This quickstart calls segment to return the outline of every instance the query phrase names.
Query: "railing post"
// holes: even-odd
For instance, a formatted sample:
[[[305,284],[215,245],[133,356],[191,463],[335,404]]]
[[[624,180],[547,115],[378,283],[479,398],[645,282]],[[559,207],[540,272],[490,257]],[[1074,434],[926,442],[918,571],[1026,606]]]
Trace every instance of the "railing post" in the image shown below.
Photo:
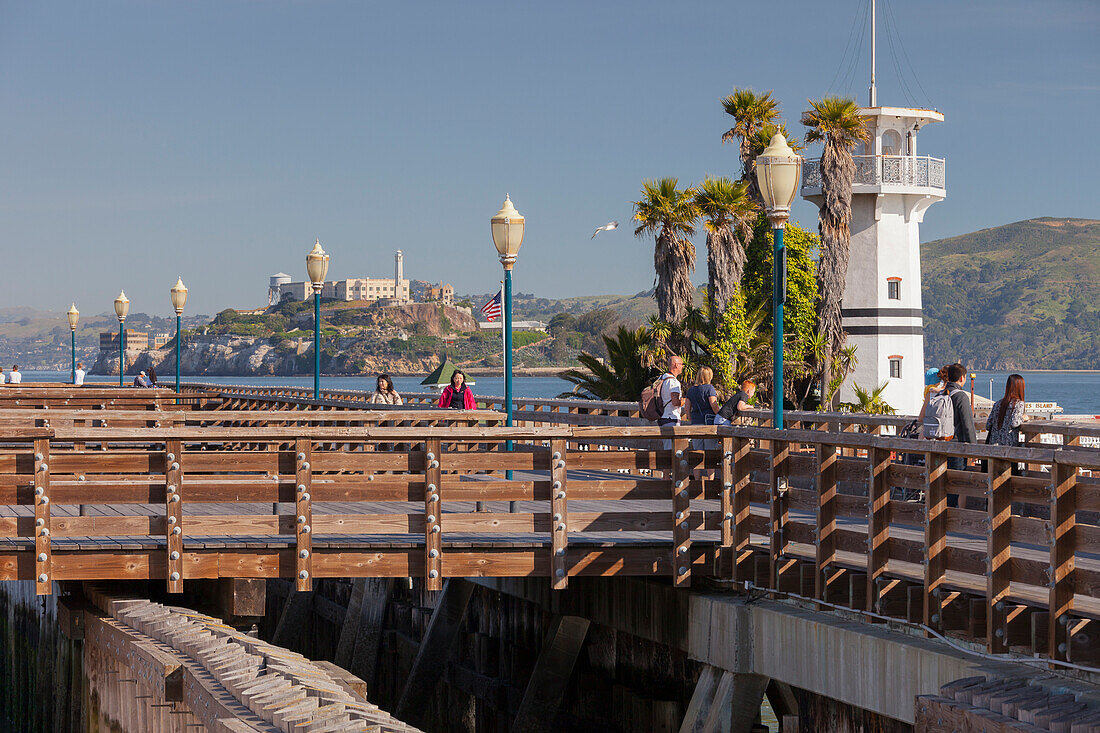
[[[551,539],[551,549],[552,587],[556,590],[564,590],[568,584],[568,565],[567,560],[568,540],[567,473],[566,455],[568,450],[566,440],[561,438],[550,439],[551,479],[551,510],[552,516]]]
[[[1071,614],[1074,608],[1075,580],[1075,557],[1077,542],[1076,515],[1077,505],[1077,467],[1059,462],[1057,452],[1051,465],[1050,523],[1049,612],[1049,656],[1053,659],[1066,660],[1070,644]]]
[[[941,597],[944,591],[941,587],[945,580],[947,543],[946,529],[947,521],[947,456],[927,451],[926,458],[924,587],[923,610],[924,624],[938,631],[943,630]]]
[[[754,575],[752,552],[750,545],[751,495],[751,440],[736,436],[733,440],[733,459],[733,579],[738,582],[753,581]]]
[[[721,447],[721,454],[719,476],[719,490],[721,517],[721,546],[723,554],[728,553],[733,545],[735,520],[733,496],[734,474],[734,439],[729,436],[723,436],[720,443]]]
[[[873,446],[868,451],[869,476],[868,493],[868,545],[867,568],[867,610],[878,611],[878,579],[884,576],[889,558],[890,525],[892,514],[890,502],[891,498],[891,491],[888,479],[891,458],[889,450]]]
[[[1011,578],[1011,555],[1010,550],[1012,511],[1010,485],[1012,464],[1002,459],[992,458],[988,460],[987,513],[987,555],[988,569],[986,593],[987,611],[987,650],[993,653],[1003,653],[1008,651],[1004,621],[1005,599],[1009,593]]]
[[[837,463],[840,453],[835,445],[818,444],[816,448],[818,468],[816,479],[818,500],[816,510],[815,597],[821,600],[827,600],[828,568],[836,559],[837,473]]]
[[[442,512],[441,497],[441,464],[442,444],[440,438],[429,438],[424,444],[425,478],[424,527],[425,535],[425,566],[426,588],[433,591],[442,590],[443,584],[441,558],[441,516]]]
[[[687,469],[688,464],[685,452],[689,446],[689,440],[675,437],[672,441],[673,446],[670,457],[671,466],[673,509],[673,536],[674,544],[672,556],[674,584],[678,587],[688,587],[691,580],[690,494],[691,472]]]
[[[166,507],[167,589],[169,593],[183,593],[183,574],[184,576],[182,533],[182,481],[183,477],[182,460],[182,441],[178,439],[170,439],[166,441],[165,466]]]
[[[33,445],[34,449],[35,536],[35,578],[37,595],[49,595],[52,591],[52,558],[50,533],[52,529],[50,506],[50,474],[49,470],[50,452],[50,438],[36,438]]]
[[[794,568],[794,560],[787,568],[781,567],[786,547],[786,526],[789,520],[788,501],[790,444],[782,440],[772,440],[771,445],[771,463],[769,497],[769,517],[770,521],[769,544],[769,583],[772,589],[781,590],[780,585],[786,574]]]
[[[311,500],[312,482],[312,439],[299,437],[295,442],[296,492],[295,516],[296,556],[296,591],[312,591],[313,574],[312,569],[312,504]]]

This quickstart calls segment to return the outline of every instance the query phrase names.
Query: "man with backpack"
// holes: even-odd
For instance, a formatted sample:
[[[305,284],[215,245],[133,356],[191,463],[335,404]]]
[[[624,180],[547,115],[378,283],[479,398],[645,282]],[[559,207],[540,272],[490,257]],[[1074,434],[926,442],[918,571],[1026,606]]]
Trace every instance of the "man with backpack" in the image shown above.
[[[684,402],[682,398],[682,390],[678,377],[683,369],[683,360],[674,354],[668,358],[667,370],[653,385],[642,392],[639,402],[641,416],[662,426],[680,424]]]
[[[956,363],[946,366],[946,376],[944,389],[930,394],[924,416],[924,438],[940,440],[952,440],[959,443],[975,443],[976,433],[970,401],[963,387],[967,371],[963,365]],[[947,459],[947,468],[954,470],[966,470],[966,458],[952,456]],[[947,504],[951,507],[958,507],[958,494],[947,494]]]
[[[667,371],[662,375],[659,393],[661,404],[663,408],[661,416],[657,421],[658,426],[680,425],[684,401],[682,397],[683,390],[678,379],[683,370],[683,361],[679,356],[673,355],[668,358],[667,365]]]

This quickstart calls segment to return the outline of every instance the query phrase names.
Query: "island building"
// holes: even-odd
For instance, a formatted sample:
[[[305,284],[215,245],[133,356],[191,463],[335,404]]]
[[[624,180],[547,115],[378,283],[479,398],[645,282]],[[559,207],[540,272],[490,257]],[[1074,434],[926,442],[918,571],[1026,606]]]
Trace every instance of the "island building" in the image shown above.
[[[149,334],[148,332],[126,329],[126,350],[138,350],[159,349],[163,347],[174,338],[174,334],[165,333]],[[100,331],[99,342],[101,350],[117,350],[119,335],[117,331]]]
[[[438,302],[447,305],[454,305],[454,290],[452,285],[441,282],[427,287],[423,290],[424,302]]]
[[[394,278],[352,278],[323,282],[321,293],[322,298],[349,301],[365,301],[369,302],[384,300],[397,304],[411,303],[410,281],[404,278],[403,269],[403,253],[399,250],[395,252]],[[269,278],[268,304],[273,305],[286,298],[292,298],[296,300],[307,300],[313,293],[311,284],[307,281],[292,281],[289,275],[278,273]],[[450,300],[453,302],[453,288]]]
[[[878,105],[875,81],[874,21],[872,13],[872,68],[868,107],[859,109],[870,138],[853,152],[856,170],[852,191],[851,245],[841,312],[848,345],[855,345],[858,364],[840,390],[840,401],[855,402],[854,385],[872,389],[886,381],[883,399],[900,414],[917,414],[922,406],[924,363],[919,226],[929,206],[946,198],[945,159],[918,154],[917,135],[924,126],[945,119],[937,110]],[[820,159],[807,159],[804,168],[801,196],[820,207],[823,202]]]

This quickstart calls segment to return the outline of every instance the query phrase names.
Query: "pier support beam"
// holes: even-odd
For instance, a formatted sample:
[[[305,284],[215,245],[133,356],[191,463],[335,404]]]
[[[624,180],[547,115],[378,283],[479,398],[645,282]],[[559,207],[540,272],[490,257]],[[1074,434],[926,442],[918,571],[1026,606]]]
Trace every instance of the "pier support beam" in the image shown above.
[[[547,733],[554,729],[553,723],[561,703],[562,697],[585,639],[590,624],[589,620],[575,616],[556,616],[542,647],[522,699],[519,710],[511,729],[512,733]]]
[[[272,643],[278,646],[293,646],[305,625],[312,607],[313,597],[313,591],[297,591],[292,589],[285,602],[277,625],[272,638]]]
[[[337,645],[335,656],[336,664],[348,670],[366,682],[369,690],[374,683],[385,614],[394,582],[389,578],[361,578],[354,581],[352,593]]]
[[[452,578],[446,581],[434,611],[396,708],[395,716],[414,725],[419,725],[423,722],[427,707],[443,674],[453,646],[463,622],[474,588],[473,584],[461,579]]]

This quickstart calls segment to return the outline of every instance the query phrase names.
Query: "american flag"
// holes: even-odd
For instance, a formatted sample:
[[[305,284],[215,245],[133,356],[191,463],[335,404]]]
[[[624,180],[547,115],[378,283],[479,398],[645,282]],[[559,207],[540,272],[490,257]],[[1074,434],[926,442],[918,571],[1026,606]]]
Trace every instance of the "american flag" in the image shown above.
[[[487,321],[491,322],[502,315],[502,288],[479,310],[486,316]]]

